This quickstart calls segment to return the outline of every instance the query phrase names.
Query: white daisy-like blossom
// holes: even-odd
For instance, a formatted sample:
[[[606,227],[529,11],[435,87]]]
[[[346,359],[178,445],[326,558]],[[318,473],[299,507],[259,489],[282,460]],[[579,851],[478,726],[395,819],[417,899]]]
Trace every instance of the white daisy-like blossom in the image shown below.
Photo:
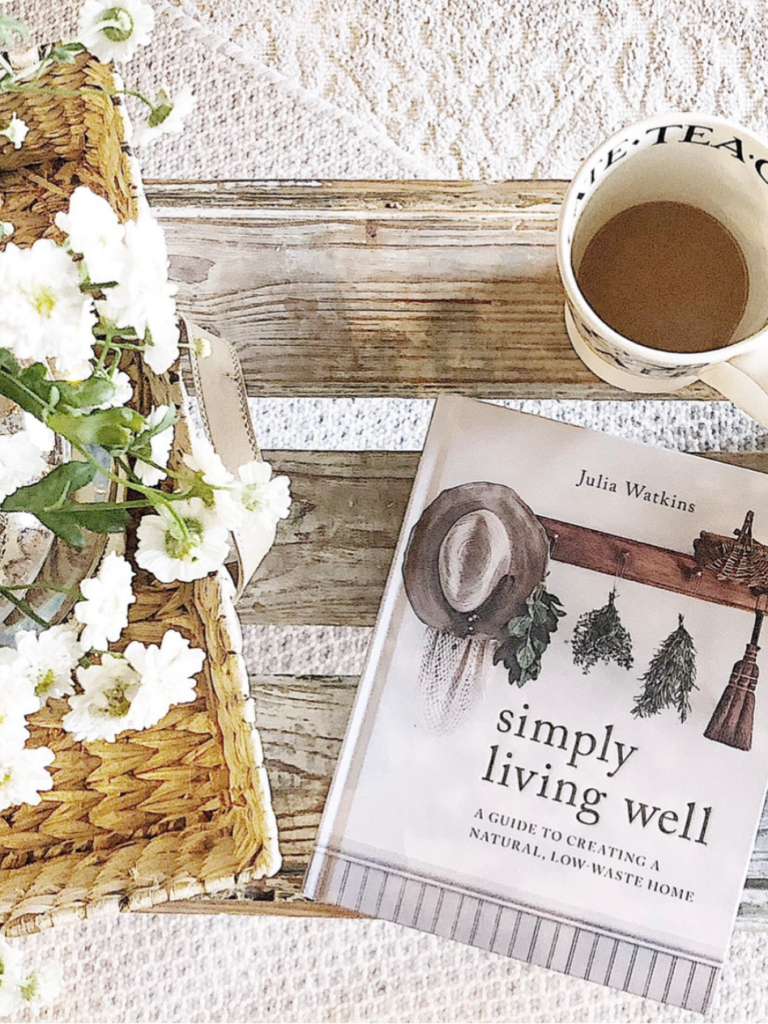
[[[174,302],[176,287],[168,281],[169,264],[165,240],[162,229],[148,210],[142,209],[137,220],[125,224],[125,264],[122,275],[116,287],[107,289],[105,298],[97,303],[100,314],[121,329],[134,329],[139,339],[147,341],[143,359],[156,374],[164,374],[179,356],[179,331]]]
[[[40,970],[32,973],[22,973],[20,981],[19,993],[22,1003],[33,1007],[40,1007],[48,1005],[55,1000],[60,993],[63,981],[60,967],[53,963],[47,963]]]
[[[158,515],[145,515],[138,524],[137,533],[139,542],[136,554],[136,562],[162,582],[189,581],[201,578],[217,570],[223,565],[229,550],[227,529],[212,522],[201,499],[196,498],[185,502],[174,502],[174,511],[183,521],[183,529],[171,511],[164,508]]]
[[[190,348],[198,358],[207,358],[211,355],[212,349],[211,342],[207,339],[201,336],[199,337],[195,337],[190,344]]]
[[[96,407],[103,410],[125,406],[130,402],[133,397],[133,386],[129,376],[123,371],[118,370],[114,374],[110,374],[112,382],[115,387],[115,391],[112,397]]]
[[[0,666],[0,758],[4,750],[21,749],[29,736],[26,717],[39,709],[40,703],[34,692],[34,688],[28,679],[17,671],[18,654],[15,658],[9,655],[15,654],[6,648]],[[0,766],[0,782],[2,779],[2,770]],[[0,796],[3,789],[0,785]]]
[[[102,663],[77,670],[77,679],[83,692],[69,698],[70,711],[62,718],[62,727],[79,741],[105,740],[112,743],[120,732],[134,727],[131,715],[132,702],[141,685],[140,677],[125,659],[107,653],[102,656]]]
[[[26,747],[19,748],[1,746],[0,751],[0,811],[22,804],[31,804],[36,805],[40,803],[40,792],[50,790],[53,786],[53,779],[46,769],[54,760],[54,753],[47,747],[30,748]]]
[[[0,131],[0,135],[8,139],[13,145],[16,150],[22,147],[29,130],[27,124],[14,113],[10,122],[6,128]]]
[[[4,346],[12,351],[18,359],[36,361],[55,360],[57,371],[64,373],[77,367],[87,376],[91,374],[89,361],[93,353],[93,329],[96,317],[92,299],[80,291],[77,266],[64,250],[58,247],[49,239],[39,239],[28,249],[22,249],[10,242],[0,256],[0,334]]]
[[[141,678],[141,687],[134,699],[132,707],[133,727],[138,729],[147,728],[155,724],[166,715],[171,706],[195,700],[195,675],[201,671],[206,656],[202,650],[191,648],[189,641],[174,630],[168,630],[164,635],[160,646],[153,644],[148,646],[135,641],[130,643],[125,650],[125,657]]]
[[[0,1017],[7,1017],[19,1011],[21,998],[22,970],[21,965],[22,955],[20,951],[12,946],[4,939],[0,939]]]
[[[160,90],[157,100],[147,120],[134,130],[132,142],[137,147],[149,144],[164,135],[182,133],[185,120],[195,108],[196,102],[191,89],[185,85],[173,97],[167,89]]]
[[[70,625],[55,625],[39,633],[20,631],[15,635],[14,640],[19,657],[14,667],[20,678],[28,680],[40,706],[50,697],[60,697],[74,692],[72,673],[84,652],[75,631]]]
[[[243,518],[243,508],[236,494],[236,479],[224,465],[220,457],[207,439],[199,436],[192,436],[191,441],[192,451],[184,456],[184,463],[192,472],[201,474],[203,482],[212,489],[212,505],[206,504],[206,510],[216,523],[231,530],[239,526]]]
[[[5,241],[13,235],[15,229],[13,223],[5,221],[0,221],[0,242]]]
[[[83,580],[79,586],[84,599],[76,603],[73,610],[74,618],[85,627],[80,636],[80,644],[84,650],[107,650],[110,641],[116,641],[128,622],[128,606],[136,601],[130,584],[135,574],[130,564],[123,556],[111,551],[104,560],[96,576]]]
[[[19,488],[28,484],[41,476],[46,466],[40,450],[32,441],[27,431],[22,430],[12,434],[0,435],[0,501],[12,494]]]
[[[239,497],[247,513],[258,521],[267,529],[274,529],[280,519],[285,519],[289,515],[291,502],[290,481],[287,476],[272,477],[272,466],[266,462],[255,460],[240,467],[238,473],[240,482]]]
[[[86,187],[80,186],[71,195],[68,213],[61,212],[56,215],[55,222],[62,232],[68,236],[70,249],[75,253],[83,256],[91,282],[101,284],[119,281],[126,257],[123,241],[126,232],[109,203]]]
[[[52,430],[30,413],[23,412],[24,427],[24,431],[28,439],[41,454],[49,454],[53,449],[55,444],[56,436]]]
[[[174,426],[172,425],[153,435],[149,440],[151,462],[164,469],[157,469],[155,465],[150,465],[137,458],[134,465],[134,471],[139,479],[147,486],[154,486],[168,475],[164,470],[168,463],[174,435]],[[170,406],[160,406],[152,409],[147,418],[146,425],[147,429],[152,429],[161,423],[169,411]]]
[[[86,0],[81,10],[79,25],[78,40],[102,62],[130,60],[138,48],[147,44],[154,26],[155,17],[153,8],[147,3],[136,0]]]

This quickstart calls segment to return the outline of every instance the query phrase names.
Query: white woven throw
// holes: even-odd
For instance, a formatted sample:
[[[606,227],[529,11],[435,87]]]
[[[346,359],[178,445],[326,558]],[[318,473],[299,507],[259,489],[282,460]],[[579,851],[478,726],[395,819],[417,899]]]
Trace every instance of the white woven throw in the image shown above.
[[[668,108],[699,109],[724,115],[764,132],[768,131],[768,5],[758,0],[468,0],[153,0],[158,16],[153,44],[131,65],[129,76],[152,92],[166,80],[173,89],[186,82],[205,98],[193,129],[181,139],[163,140],[141,157],[146,177],[235,178],[569,177],[591,146],[625,123]],[[687,1021],[701,1018],[385,923],[237,917],[182,917],[156,914],[124,916],[31,937],[21,942],[34,967],[55,956],[65,969],[65,993],[43,1020],[75,1021]],[[419,448],[428,420],[429,402],[266,400],[252,403],[260,442],[266,448]],[[765,433],[727,404],[526,403],[510,404],[640,439],[692,450],[719,447],[747,450],[765,447]],[[289,630],[251,627],[246,638],[251,662],[264,672],[359,672],[367,630],[316,628]],[[741,922],[710,1018],[715,1022],[768,1020],[768,929]],[[7,13],[27,18],[38,41],[73,32],[80,0],[11,0]]]

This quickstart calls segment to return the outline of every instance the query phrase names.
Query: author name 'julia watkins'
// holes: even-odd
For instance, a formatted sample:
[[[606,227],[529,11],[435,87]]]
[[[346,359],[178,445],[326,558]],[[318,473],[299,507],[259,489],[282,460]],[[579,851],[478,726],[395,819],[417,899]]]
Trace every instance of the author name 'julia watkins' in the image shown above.
[[[681,499],[675,494],[670,494],[666,490],[658,491],[651,490],[644,484],[625,480],[626,496],[658,505],[691,513],[695,512],[695,504]],[[575,485],[576,487],[587,486],[614,493],[624,493],[619,488],[616,482],[612,481],[604,474],[590,475],[586,469],[582,469],[580,478]]]

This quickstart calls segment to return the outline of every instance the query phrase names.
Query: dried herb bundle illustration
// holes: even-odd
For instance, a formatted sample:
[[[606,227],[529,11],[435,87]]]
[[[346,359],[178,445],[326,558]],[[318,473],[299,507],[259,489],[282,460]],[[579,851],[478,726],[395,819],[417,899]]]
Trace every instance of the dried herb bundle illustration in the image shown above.
[[[696,686],[695,646],[691,636],[684,626],[684,617],[680,613],[678,627],[665,639],[651,660],[649,667],[640,680],[645,684],[642,693],[635,698],[635,706],[631,712],[637,717],[649,717],[668,707],[674,707],[679,714],[681,722],[685,722],[691,710],[690,693]]]
[[[628,670],[633,666],[632,637],[622,623],[615,605],[616,590],[612,589],[609,595],[607,604],[600,608],[581,615],[575,626],[572,640],[573,662],[587,674],[600,660],[607,664],[612,661]]]

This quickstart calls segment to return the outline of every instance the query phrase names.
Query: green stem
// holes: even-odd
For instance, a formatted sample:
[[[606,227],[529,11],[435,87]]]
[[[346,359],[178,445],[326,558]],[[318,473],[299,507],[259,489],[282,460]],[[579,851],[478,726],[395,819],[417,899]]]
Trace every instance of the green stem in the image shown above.
[[[51,622],[42,618],[34,610],[27,602],[15,596],[9,588],[0,586],[0,595],[6,599],[25,615],[41,626],[46,629],[50,628]]]
[[[4,589],[7,591],[15,591],[20,590],[27,591],[31,589],[48,591],[63,594],[69,596],[81,596],[80,587],[68,588],[53,584],[46,581],[35,580],[33,583],[29,583],[14,585],[5,585]]]

